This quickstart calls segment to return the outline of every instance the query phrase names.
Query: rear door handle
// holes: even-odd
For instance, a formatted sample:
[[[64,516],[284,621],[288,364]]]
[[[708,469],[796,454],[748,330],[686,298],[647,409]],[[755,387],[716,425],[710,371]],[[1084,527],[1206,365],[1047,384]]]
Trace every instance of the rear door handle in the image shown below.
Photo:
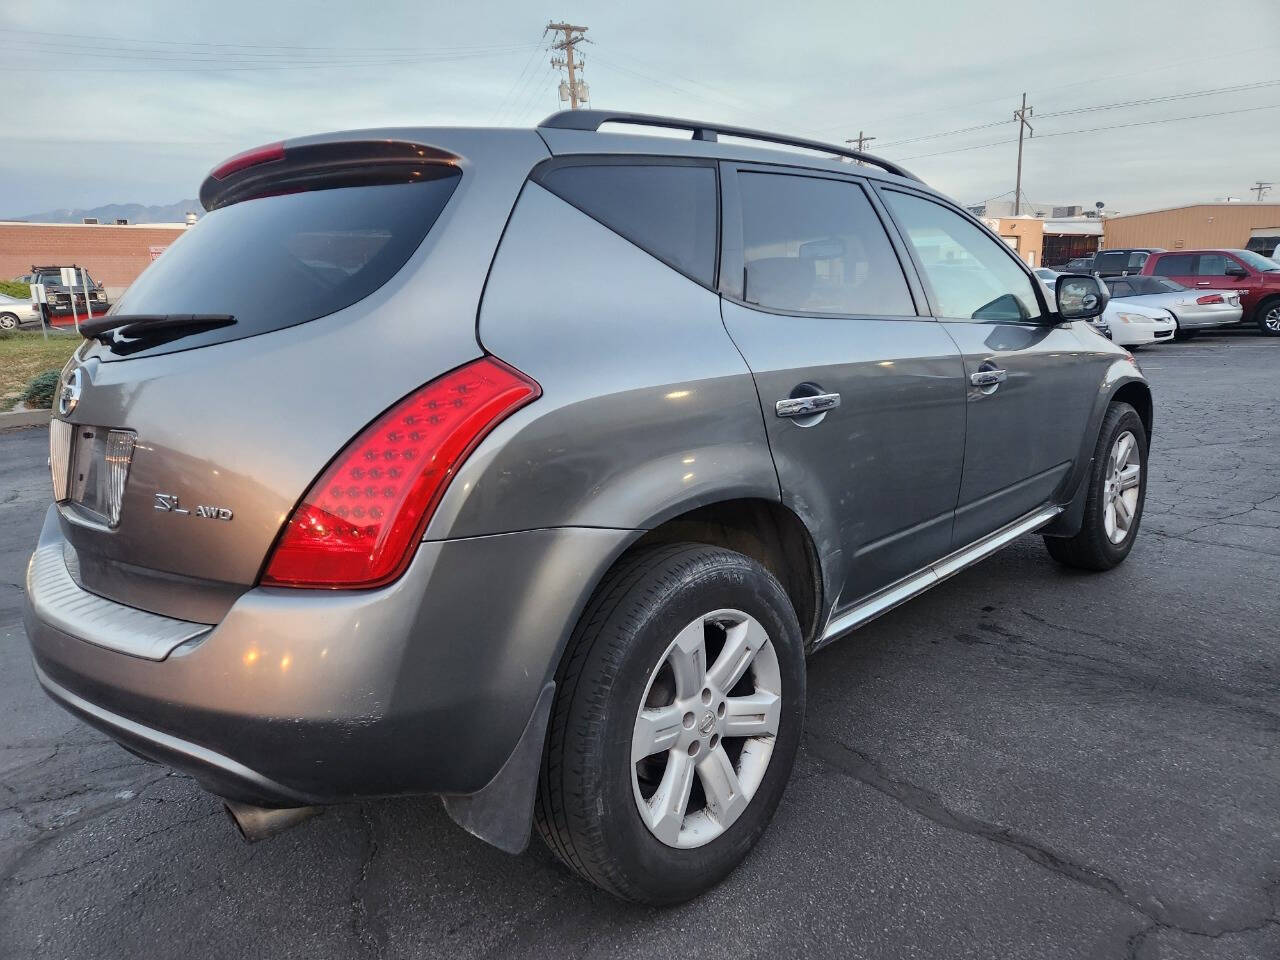
[[[839,393],[826,393],[816,395],[783,399],[776,401],[775,408],[776,416],[784,418],[803,417],[823,412],[838,407],[842,401]]]
[[[999,368],[980,369],[970,375],[970,381],[973,386],[980,387],[994,387],[1007,380],[1007,370]]]
[[[1202,286],[1206,287],[1211,285],[1211,281],[1197,281],[1196,286]]]

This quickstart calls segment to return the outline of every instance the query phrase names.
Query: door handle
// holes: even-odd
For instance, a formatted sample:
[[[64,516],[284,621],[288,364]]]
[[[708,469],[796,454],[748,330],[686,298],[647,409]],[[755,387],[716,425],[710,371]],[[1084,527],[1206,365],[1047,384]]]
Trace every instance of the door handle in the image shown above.
[[[1211,285],[1211,281],[1197,281],[1196,286],[1202,286],[1207,287]]]
[[[802,417],[824,412],[839,406],[841,402],[841,397],[839,393],[827,393],[816,395],[788,398],[775,401],[775,411],[777,416],[784,418]]]
[[[978,370],[970,375],[970,381],[973,386],[982,388],[995,387],[1007,379],[1007,370],[999,368],[987,368]]]

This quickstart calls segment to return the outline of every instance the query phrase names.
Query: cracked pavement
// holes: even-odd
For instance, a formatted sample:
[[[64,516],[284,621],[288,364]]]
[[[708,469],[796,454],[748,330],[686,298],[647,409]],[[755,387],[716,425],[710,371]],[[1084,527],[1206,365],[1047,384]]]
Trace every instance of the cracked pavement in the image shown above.
[[[567,875],[535,841],[523,857],[507,857],[461,832],[431,798],[346,805],[254,847],[239,842],[216,802],[188,778],[136,759],[46,700],[32,676],[21,621],[21,577],[48,499],[45,434],[35,429],[0,435],[0,955],[6,958],[487,957],[822,956],[896,958],[1273,958],[1280,955],[1280,592],[1280,342],[1229,332],[1145,350],[1139,356],[1156,392],[1156,427],[1142,536],[1126,564],[1105,575],[1083,575],[1056,568],[1033,535],[812,658],[806,736],[790,788],[759,848],[726,883],[691,905],[660,912],[618,904]]]

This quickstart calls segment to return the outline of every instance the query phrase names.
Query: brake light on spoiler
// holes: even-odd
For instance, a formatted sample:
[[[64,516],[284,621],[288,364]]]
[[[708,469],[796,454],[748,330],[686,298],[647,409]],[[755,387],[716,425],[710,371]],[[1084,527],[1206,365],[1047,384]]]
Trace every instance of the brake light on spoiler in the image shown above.
[[[231,157],[213,169],[209,176],[218,181],[224,180],[232,174],[257,165],[283,160],[285,156],[284,142],[277,142],[248,150]]]
[[[407,567],[429,519],[459,467],[483,438],[504,419],[542,394],[539,384],[496,358],[484,357],[443,375],[398,402],[353,439],[321,475],[291,515],[269,557],[261,583],[268,586],[339,589],[377,587],[396,580]]]

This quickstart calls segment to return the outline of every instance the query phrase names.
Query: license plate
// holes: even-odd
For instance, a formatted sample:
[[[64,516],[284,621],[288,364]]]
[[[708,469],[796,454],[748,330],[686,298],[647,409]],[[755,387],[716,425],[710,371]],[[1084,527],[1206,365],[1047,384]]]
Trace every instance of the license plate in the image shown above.
[[[59,502],[72,504],[91,519],[113,528],[119,524],[124,492],[136,440],[134,432],[105,427],[70,424],[51,419],[50,458],[55,497]]]

